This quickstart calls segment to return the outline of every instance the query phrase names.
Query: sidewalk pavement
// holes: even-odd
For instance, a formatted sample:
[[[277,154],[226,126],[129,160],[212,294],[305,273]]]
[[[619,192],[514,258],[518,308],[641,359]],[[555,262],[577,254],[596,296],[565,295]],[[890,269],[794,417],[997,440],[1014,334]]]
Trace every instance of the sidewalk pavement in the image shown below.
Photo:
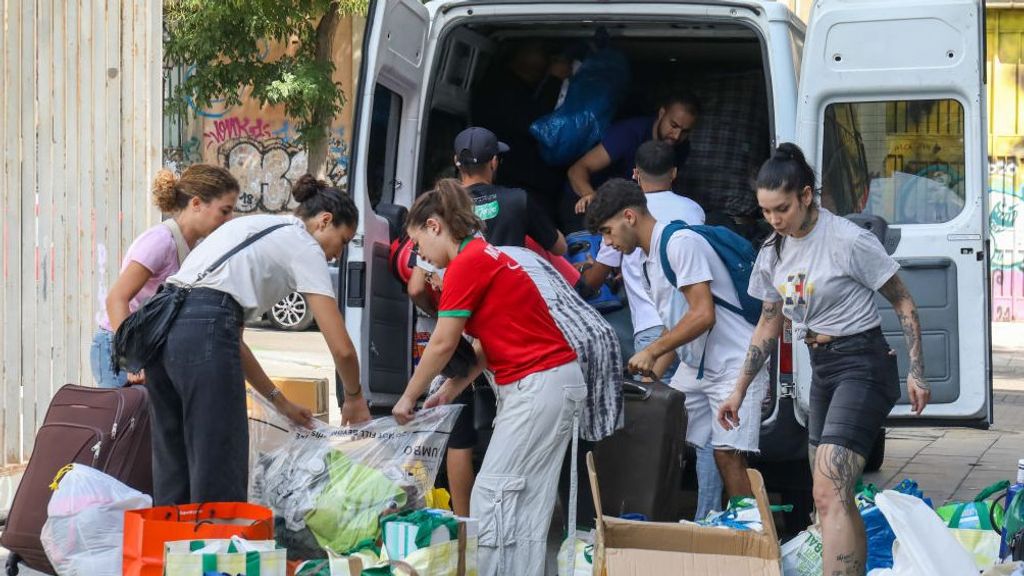
[[[994,424],[987,430],[930,427],[924,428],[888,428],[885,459],[882,468],[877,472],[865,475],[865,481],[887,488],[908,477],[917,481],[924,493],[938,506],[949,500],[971,500],[980,490],[997,481],[1016,478],[1017,461],[1024,457],[1024,323],[994,323],[993,328],[993,378]]]

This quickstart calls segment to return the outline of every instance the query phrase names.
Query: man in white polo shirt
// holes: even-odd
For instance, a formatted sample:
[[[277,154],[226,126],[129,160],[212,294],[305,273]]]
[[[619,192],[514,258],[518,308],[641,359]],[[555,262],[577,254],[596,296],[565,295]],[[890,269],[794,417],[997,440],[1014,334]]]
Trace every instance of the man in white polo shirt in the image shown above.
[[[703,209],[693,200],[677,194],[671,189],[677,174],[675,147],[665,142],[652,140],[641,145],[637,150],[633,177],[645,194],[648,210],[655,219],[664,223],[681,220],[693,225],[704,224],[705,216]],[[644,285],[641,251],[626,255],[603,242],[595,262],[583,272],[583,280],[595,291],[614,268],[620,268],[627,296],[633,328],[635,352],[643,351],[666,331],[662,320]],[[715,463],[713,449],[709,446],[697,447],[698,501],[697,518],[702,519],[708,512],[721,508],[722,482]],[[667,382],[671,380],[679,362],[674,354],[666,354],[660,358],[653,371],[653,377]]]

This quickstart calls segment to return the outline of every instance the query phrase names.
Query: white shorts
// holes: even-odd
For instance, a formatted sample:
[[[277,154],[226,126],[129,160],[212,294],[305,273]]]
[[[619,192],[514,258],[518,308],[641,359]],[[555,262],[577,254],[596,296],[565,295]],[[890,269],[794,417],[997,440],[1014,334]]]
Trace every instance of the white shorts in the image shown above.
[[[703,380],[697,381],[698,370],[686,364],[681,364],[670,382],[672,387],[683,392],[686,396],[685,404],[688,416],[686,438],[687,443],[700,447],[706,446],[708,442],[716,449],[731,449],[743,452],[758,453],[761,418],[761,403],[765,396],[769,379],[766,370],[762,369],[751,382],[740,410],[740,426],[727,431],[718,422],[718,408],[733,392],[739,372],[731,372],[712,380],[706,373]]]

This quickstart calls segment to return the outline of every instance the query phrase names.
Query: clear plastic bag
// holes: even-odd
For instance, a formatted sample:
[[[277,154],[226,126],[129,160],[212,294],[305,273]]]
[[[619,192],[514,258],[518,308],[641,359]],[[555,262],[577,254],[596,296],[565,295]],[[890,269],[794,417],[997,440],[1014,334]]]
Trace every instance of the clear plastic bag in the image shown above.
[[[48,517],[41,531],[40,537],[44,550],[59,576],[120,576],[122,572],[122,553],[125,511],[152,507],[151,497],[129,487],[108,475],[82,464],[73,464],[55,480],[56,488],[47,507]]]
[[[307,558],[324,557],[322,549],[341,554],[348,553],[364,541],[379,536],[379,516],[425,506],[426,496],[433,484],[442,461],[449,435],[462,406],[444,406],[418,412],[414,421],[402,427],[391,417],[379,418],[357,426],[340,428],[321,424],[312,430],[293,427],[264,400],[254,396],[250,417],[250,501],[269,507],[275,512],[277,541],[289,547],[289,553]]]

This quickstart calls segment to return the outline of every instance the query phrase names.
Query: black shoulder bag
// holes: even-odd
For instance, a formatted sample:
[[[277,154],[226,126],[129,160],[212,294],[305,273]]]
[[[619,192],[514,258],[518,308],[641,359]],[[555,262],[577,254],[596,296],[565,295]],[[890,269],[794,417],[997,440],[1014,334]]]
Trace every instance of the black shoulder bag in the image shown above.
[[[123,369],[129,372],[138,372],[150,363],[162,349],[170,329],[187,295],[193,288],[192,284],[180,286],[164,282],[159,288],[156,294],[125,319],[118,328],[114,337],[111,361],[116,373]],[[221,257],[205,270],[198,275],[194,283],[198,282],[218,268],[232,256],[271,232],[289,224],[285,223],[269,227],[247,238]]]

